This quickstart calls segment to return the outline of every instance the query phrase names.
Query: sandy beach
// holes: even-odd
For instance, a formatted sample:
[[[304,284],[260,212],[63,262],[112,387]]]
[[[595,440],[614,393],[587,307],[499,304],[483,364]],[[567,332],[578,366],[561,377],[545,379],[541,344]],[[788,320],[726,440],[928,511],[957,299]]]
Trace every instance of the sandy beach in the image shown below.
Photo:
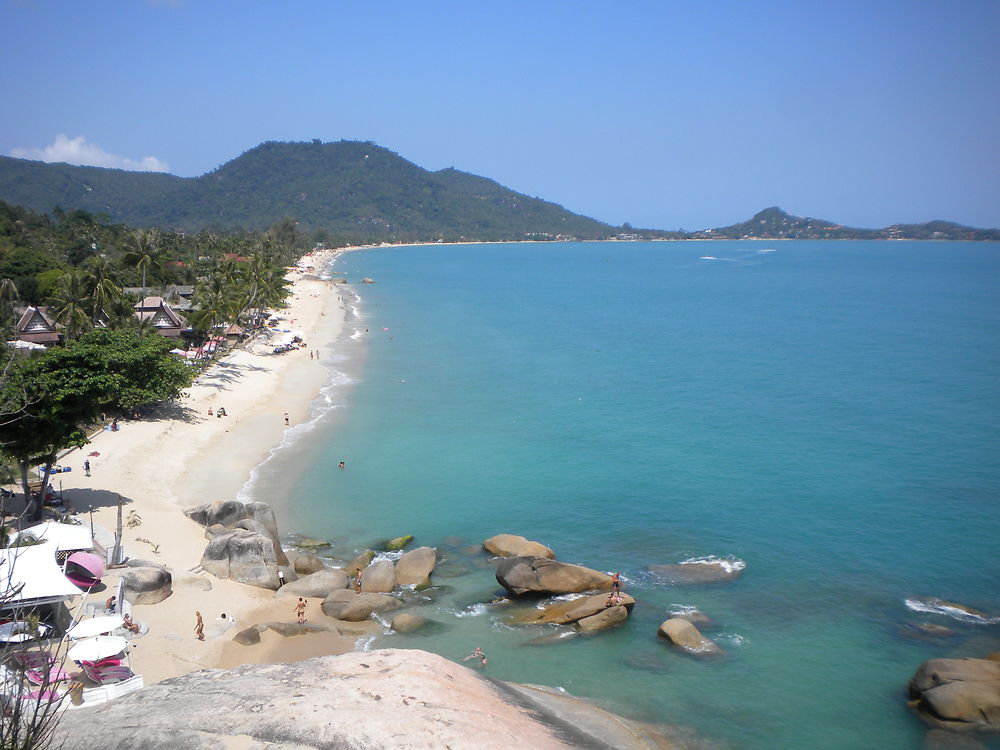
[[[285,412],[292,427],[307,418],[311,404],[330,377],[322,359],[310,359],[310,352],[322,354],[342,331],[345,305],[333,282],[296,269],[288,274],[294,285],[280,327],[302,332],[308,347],[276,356],[264,339],[229,353],[196,381],[178,401],[136,421],[119,421],[119,431],[101,431],[85,447],[62,456],[59,465],[73,469],[60,477],[66,503],[87,524],[91,506],[95,524],[114,530],[119,495],[125,516],[134,511],[141,519],[141,526],[125,529],[123,538],[127,556],[164,565],[173,570],[173,594],[160,604],[134,606],[134,619],[149,625],[149,633],[133,641],[132,665],[148,684],[205,667],[306,658],[318,652],[340,653],[351,649],[357,637],[332,635],[308,636],[313,647],[286,649],[275,638],[265,637],[259,646],[233,648],[232,637],[241,627],[263,621],[294,622],[293,599],[274,596],[272,591],[216,578],[197,569],[205,543],[204,529],[182,514],[185,508],[219,500],[234,499],[252,471],[281,442],[286,429]],[[307,263],[321,271],[339,250],[306,256]],[[194,635],[196,609],[204,616],[206,640],[198,641]],[[336,622],[320,615],[318,601],[311,601],[308,613],[335,626]],[[110,590],[118,581],[113,569],[103,580]],[[91,593],[91,601],[108,597],[107,591]],[[92,476],[86,478],[83,463],[89,458]],[[223,406],[228,416],[210,416]],[[237,622],[221,619],[223,612]]]

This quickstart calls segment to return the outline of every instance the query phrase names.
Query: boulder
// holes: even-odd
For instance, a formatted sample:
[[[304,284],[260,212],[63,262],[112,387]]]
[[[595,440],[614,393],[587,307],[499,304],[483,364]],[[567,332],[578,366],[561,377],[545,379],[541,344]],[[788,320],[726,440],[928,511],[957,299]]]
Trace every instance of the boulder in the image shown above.
[[[362,584],[362,591],[367,592],[380,593],[391,592],[395,584],[395,571],[394,566],[391,560],[384,559],[371,563],[362,573],[363,577]]]
[[[605,609],[593,615],[581,619],[576,622],[577,627],[581,633],[591,633],[601,631],[620,624],[628,618],[628,611],[625,606],[617,605]]]
[[[403,554],[395,564],[395,585],[408,585],[425,586],[430,584],[430,575],[436,564],[436,549],[424,546],[410,551]]]
[[[391,622],[391,628],[396,631],[402,633],[407,633],[415,631],[424,626],[428,621],[424,618],[407,612],[403,612],[395,616]]]
[[[236,527],[242,521],[251,520],[260,524],[266,536],[272,540],[275,548],[275,558],[281,566],[289,564],[282,549],[276,521],[273,510],[268,504],[260,502],[245,503],[235,500],[221,501],[186,509],[183,513],[206,528],[218,524],[231,529]],[[250,529],[260,532],[260,528]]]
[[[249,646],[259,644],[261,639],[259,626],[254,625],[238,632],[233,638],[233,640],[241,645]]]
[[[358,622],[366,619],[376,612],[390,611],[401,608],[402,604],[395,598],[386,594],[372,593],[357,593],[347,590],[339,590],[331,593],[325,598],[321,605],[323,613],[336,619],[352,622]]]
[[[674,617],[687,620],[694,625],[701,628],[711,628],[716,626],[714,622],[708,616],[701,612],[696,610],[677,613],[672,613],[670,617]]]
[[[274,590],[279,589],[278,567],[272,540],[258,533],[242,529],[234,529],[218,536],[211,540],[205,550],[201,559],[201,566],[208,572],[220,578],[228,578],[236,581]]]
[[[170,572],[163,568],[157,567],[130,567],[124,569],[121,576],[125,598],[132,604],[156,604],[167,598],[172,592],[172,577]]]
[[[333,591],[347,588],[348,582],[348,577],[342,569],[334,568],[324,569],[305,576],[293,582],[287,583],[275,591],[274,597],[294,597],[321,598],[325,597]]]
[[[120,750],[133,748],[203,750],[238,747],[277,750],[316,748],[530,748],[534,750],[568,750],[572,748],[612,748],[630,750],[670,747],[677,732],[627,720],[563,692],[487,679],[476,671],[425,651],[393,649],[355,652],[278,665],[248,664],[227,671],[201,670],[153,684],[93,709],[61,713],[53,744]]]
[[[384,549],[388,551],[397,551],[406,547],[413,539],[413,535],[406,535],[386,541],[384,547]]]
[[[221,524],[213,524],[205,528],[204,537],[209,540],[222,533],[223,533],[229,529]]]
[[[375,552],[369,549],[362,552],[349,562],[344,568],[348,575],[352,577],[356,576],[358,572],[367,568],[375,556]]]
[[[984,659],[932,659],[924,662],[918,669],[908,685],[910,699],[909,704],[926,722],[949,729],[995,731],[1000,730],[1000,662]]]
[[[484,541],[483,546],[488,552],[496,556],[505,557],[542,557],[554,560],[555,554],[551,549],[541,543],[529,540],[522,536],[507,534],[498,534]]]
[[[611,590],[611,576],[604,573],[581,566],[559,562],[542,557],[522,557],[503,558],[497,567],[496,580],[512,595],[532,594],[553,595],[599,590]]]
[[[741,575],[745,565],[742,561],[709,558],[701,560],[696,560],[675,564],[648,566],[648,570],[663,581],[675,585],[691,585],[732,581]]]
[[[570,601],[559,601],[546,605],[540,609],[533,609],[514,615],[510,621],[516,624],[537,624],[541,623],[568,624],[597,614],[606,609],[609,597],[606,593],[578,598]],[[635,601],[630,595],[621,593],[622,605],[629,613],[634,606]]]
[[[258,533],[271,539],[274,546],[275,557],[279,566],[288,566],[290,563],[282,547],[279,539],[271,534],[269,529],[265,525],[254,519],[250,518],[238,521],[233,528],[249,530]]]
[[[293,565],[294,573],[304,576],[323,570],[326,566],[322,558],[304,552],[294,556]]]
[[[668,639],[675,645],[689,653],[699,655],[718,655],[723,652],[715,643],[701,634],[697,627],[687,620],[679,617],[674,617],[663,622],[658,631],[659,635]]]
[[[303,538],[298,540],[294,543],[296,547],[310,549],[316,549],[324,547],[329,547],[330,543],[326,541],[309,538]]]

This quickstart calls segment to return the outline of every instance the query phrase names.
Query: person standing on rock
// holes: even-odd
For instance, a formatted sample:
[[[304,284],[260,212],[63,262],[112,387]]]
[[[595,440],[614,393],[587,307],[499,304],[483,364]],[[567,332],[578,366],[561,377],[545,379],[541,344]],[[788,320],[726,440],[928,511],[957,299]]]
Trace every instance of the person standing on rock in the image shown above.
[[[616,594],[620,593],[621,583],[621,572],[615,572],[612,576],[611,583],[612,587],[612,591]]]
[[[295,607],[295,611],[297,616],[297,624],[304,624],[306,620],[305,619],[305,615],[306,603],[302,597],[299,597],[298,601]]]
[[[359,570],[355,582],[355,589],[356,593],[360,594],[362,592],[363,576],[362,572],[363,571]]]
[[[202,616],[200,611],[196,611],[196,625],[194,629],[196,635],[199,641],[205,641],[204,632],[204,625]]]

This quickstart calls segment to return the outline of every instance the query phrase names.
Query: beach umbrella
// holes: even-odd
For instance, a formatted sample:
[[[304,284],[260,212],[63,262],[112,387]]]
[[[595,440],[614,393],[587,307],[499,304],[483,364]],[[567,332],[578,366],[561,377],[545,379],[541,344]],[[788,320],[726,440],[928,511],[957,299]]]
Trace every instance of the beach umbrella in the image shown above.
[[[122,626],[124,622],[123,617],[116,615],[101,615],[82,621],[69,630],[67,633],[72,639],[82,639],[110,632]]]
[[[77,642],[67,653],[67,657],[75,661],[95,661],[116,655],[124,651],[127,646],[126,638],[115,636],[99,636]]]
[[[99,580],[104,572],[104,564],[100,557],[91,553],[82,551],[73,553],[67,558],[66,562],[77,566],[94,578]]]

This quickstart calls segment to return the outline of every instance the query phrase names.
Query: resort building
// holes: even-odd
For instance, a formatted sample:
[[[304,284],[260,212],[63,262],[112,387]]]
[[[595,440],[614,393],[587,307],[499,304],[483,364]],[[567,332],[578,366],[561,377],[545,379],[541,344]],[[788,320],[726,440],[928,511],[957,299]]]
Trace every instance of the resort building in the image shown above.
[[[142,321],[149,320],[161,335],[170,338],[179,338],[187,326],[183,320],[163,298],[156,296],[151,296],[143,299],[135,305],[136,315]]]
[[[63,335],[61,331],[57,330],[57,323],[48,315],[48,308],[42,307],[28,306],[15,326],[14,339],[21,341],[48,346],[62,341]]]

